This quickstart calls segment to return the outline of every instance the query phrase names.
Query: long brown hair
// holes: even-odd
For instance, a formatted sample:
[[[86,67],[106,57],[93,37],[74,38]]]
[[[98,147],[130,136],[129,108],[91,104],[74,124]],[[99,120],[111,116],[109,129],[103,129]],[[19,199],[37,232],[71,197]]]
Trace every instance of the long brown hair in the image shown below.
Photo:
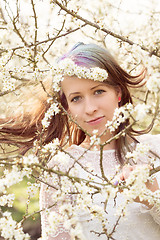
[[[15,116],[10,116],[4,119],[0,119],[0,126],[1,124],[0,133],[1,133],[0,140],[2,142],[9,143],[17,146],[20,153],[24,154],[27,151],[33,146],[34,141],[41,138],[42,144],[48,143],[57,137],[62,143],[66,135],[68,135],[70,144],[81,144],[85,138],[84,132],[78,128],[75,124],[69,123],[67,115],[62,111],[58,114],[52,117],[48,128],[42,131],[42,120],[46,111],[49,107],[49,103],[47,103],[47,97],[48,99],[47,91],[52,94],[51,80],[49,79],[44,82],[44,86],[46,87],[46,92],[40,85],[35,87],[32,92],[32,96],[27,94],[27,98],[32,98],[33,100],[32,104],[34,107],[34,111],[28,111],[24,107],[24,114],[20,113]],[[121,107],[127,103],[132,103],[132,98],[128,87],[138,87],[143,84],[145,69],[139,75],[133,76],[129,74],[124,70],[123,70],[113,57],[107,50],[100,47],[95,44],[88,44],[78,43],[66,54],[59,59],[59,61],[65,58],[70,58],[79,66],[84,66],[88,68],[97,67],[105,69],[108,73],[108,77],[105,82],[114,88],[120,87],[122,94],[122,98],[120,104]],[[122,136],[116,140],[116,153],[121,164],[123,164],[122,151],[126,142],[126,138]],[[60,93],[60,100],[63,107],[67,110],[68,106],[64,93]],[[117,132],[119,132],[129,125],[129,121],[124,122],[126,123],[121,124]],[[126,133],[131,136],[135,131],[130,127]]]

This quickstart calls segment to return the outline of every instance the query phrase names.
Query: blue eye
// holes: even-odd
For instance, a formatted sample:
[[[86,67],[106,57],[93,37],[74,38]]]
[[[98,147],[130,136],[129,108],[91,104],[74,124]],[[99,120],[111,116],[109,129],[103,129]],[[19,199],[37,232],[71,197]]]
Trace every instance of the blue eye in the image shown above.
[[[103,93],[104,92],[106,91],[104,90],[96,90],[95,93],[95,95],[99,95]]]
[[[72,102],[77,102],[82,98],[80,96],[76,96],[72,98],[71,101]]]

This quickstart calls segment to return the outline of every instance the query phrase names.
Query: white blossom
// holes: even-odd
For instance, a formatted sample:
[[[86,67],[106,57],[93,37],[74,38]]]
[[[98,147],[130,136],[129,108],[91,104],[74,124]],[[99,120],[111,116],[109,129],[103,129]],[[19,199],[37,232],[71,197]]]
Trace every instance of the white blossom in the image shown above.
[[[0,184],[1,188],[0,191],[5,193],[5,189],[8,188],[13,185],[22,181],[24,176],[29,176],[31,174],[32,170],[27,168],[22,169],[24,170],[19,170],[17,166],[13,166],[11,170],[10,171],[6,169],[4,172],[4,176],[0,179]]]
[[[90,139],[90,145],[99,145],[100,143],[100,138],[96,135],[98,134],[95,134],[91,136]]]
[[[60,142],[58,138],[55,138],[53,141],[47,144],[43,147],[42,152],[47,153],[45,152],[49,152],[47,151],[51,152],[52,155],[54,155],[56,150],[59,148],[60,144]]]
[[[133,105],[129,103],[130,104],[126,104],[126,105],[119,108],[117,108],[115,109],[113,117],[111,121],[107,121],[106,125],[105,125],[107,129],[109,129],[110,132],[114,132],[120,125],[120,124],[125,122],[130,116],[133,112]]]
[[[38,157],[32,154],[27,155],[29,156],[24,156],[22,159],[22,163],[26,165],[37,164],[39,163]]]
[[[150,148],[148,144],[140,143],[139,142],[136,146],[136,149],[131,152],[127,152],[126,157],[127,159],[131,159],[130,158],[134,160],[135,163],[138,163],[139,161],[143,161],[144,158],[147,158],[147,153],[149,152]]]
[[[29,187],[28,185],[27,189],[27,193],[30,198],[35,197],[35,196],[37,193],[40,187],[40,184],[35,183],[31,184],[32,183],[28,182]]]
[[[59,151],[58,150],[57,154],[55,154],[54,158],[53,156],[53,161],[57,164],[59,164],[63,166],[63,165],[66,166],[70,163],[71,160],[69,155],[66,153]]]
[[[7,212],[4,212],[3,215],[4,216],[0,218],[0,224],[1,236],[5,238],[6,239],[13,240],[11,239],[22,240],[22,239],[25,240],[29,240],[30,238],[29,234],[27,232],[26,235],[23,231],[22,227],[17,224],[12,218],[11,213]]]
[[[14,199],[15,199],[15,195],[13,194],[7,194],[9,195],[4,195],[0,197],[0,206],[3,206],[8,205],[8,207],[12,207]]]
[[[149,78],[147,81],[146,85],[149,91],[150,90],[152,92],[157,93],[158,93],[158,92],[160,89],[160,74],[159,72],[157,73],[153,73]]]
[[[64,58],[66,59],[60,61],[59,63],[54,65],[51,69],[51,73],[53,77],[53,89],[59,91],[59,84],[62,80],[63,82],[63,76],[77,76],[78,78],[82,78],[89,79],[97,81],[103,81],[107,79],[108,75],[107,71],[98,67],[92,68],[89,69],[89,68],[77,66],[71,59],[67,58]]]
[[[59,113],[60,111],[59,106],[58,108],[58,103],[55,103],[51,104],[51,105],[45,114],[44,118],[42,120],[42,124],[44,128],[46,128],[50,125],[50,121],[52,117],[53,116]]]
[[[137,104],[134,109],[136,113],[136,120],[144,120],[148,112],[149,112],[150,106],[147,105],[143,103],[144,104]]]

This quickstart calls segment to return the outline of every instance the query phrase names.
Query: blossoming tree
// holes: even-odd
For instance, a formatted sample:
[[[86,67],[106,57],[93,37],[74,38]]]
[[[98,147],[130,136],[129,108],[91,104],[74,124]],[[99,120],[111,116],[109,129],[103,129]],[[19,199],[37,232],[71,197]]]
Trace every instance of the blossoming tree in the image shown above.
[[[72,61],[64,60],[58,66],[55,62],[56,58],[62,54],[79,39],[87,42],[91,41],[110,48],[119,59],[121,66],[129,72],[137,73],[144,65],[147,69],[147,83],[138,94],[134,94],[136,106],[129,104],[116,110],[112,121],[108,121],[106,126],[111,132],[118,128],[119,124],[127,119],[131,119],[131,124],[138,128],[159,131],[160,119],[159,99],[160,87],[160,64],[159,19],[158,0],[145,2],[139,6],[133,1],[129,1],[133,6],[126,6],[127,1],[115,0],[117,1],[105,0],[94,1],[74,0],[65,1],[61,0],[1,0],[0,10],[0,70],[1,120],[5,115],[7,102],[8,109],[16,114],[20,112],[19,121],[23,121],[23,107],[27,108],[28,115],[33,113],[37,102],[31,98],[22,104],[25,92],[34,95],[38,85],[41,94],[47,95],[47,106],[42,112],[41,131],[37,130],[37,140],[28,145],[33,148],[24,156],[16,151],[24,142],[19,136],[19,142],[16,146],[12,140],[12,151],[8,155],[9,147],[2,132],[0,137],[2,141],[0,163],[4,171],[1,175],[0,184],[1,188],[0,205],[12,207],[15,196],[8,193],[8,189],[13,185],[23,180],[24,176],[35,179],[35,183],[31,183],[28,188],[28,195],[30,199],[40,186],[41,182],[49,188],[48,179],[53,178],[58,187],[51,197],[53,201],[58,199],[60,205],[60,213],[48,212],[49,225],[48,232],[55,232],[60,223],[64,221],[66,229],[71,229],[71,235],[73,239],[84,239],[76,218],[76,212],[83,208],[90,212],[93,218],[97,218],[102,224],[103,233],[110,239],[116,230],[117,222],[109,234],[105,228],[107,221],[104,209],[93,203],[92,196],[99,193],[105,198],[106,204],[110,196],[116,198],[118,192],[123,191],[126,200],[117,213],[120,217],[125,214],[125,208],[128,203],[132,202],[135,197],[139,197],[143,200],[147,200],[151,203],[160,203],[160,192],[153,193],[146,189],[145,182],[153,177],[156,172],[160,171],[160,165],[155,165],[156,154],[151,160],[152,170],[145,166],[137,167],[125,183],[116,184],[116,175],[106,178],[101,167],[102,177],[94,175],[93,169],[89,166],[85,168],[87,178],[78,178],[75,165],[83,156],[74,159],[65,151],[68,143],[67,137],[64,142],[64,147],[61,147],[58,138],[44,145],[43,139],[46,130],[49,126],[52,116],[62,111],[73,121],[72,117],[63,109],[58,100],[57,93],[60,89],[60,84],[65,74],[101,81],[106,78],[106,72],[97,68],[90,70],[83,68],[78,68]],[[23,224],[25,220],[35,214],[27,215],[18,223],[14,221],[10,212],[1,210],[0,226],[1,236],[5,239],[30,239],[30,235],[23,233]],[[127,153],[126,158],[131,159],[136,162],[138,157],[150,151],[149,146],[137,143],[137,147],[133,152]],[[96,143],[100,146],[100,155],[104,147],[111,139],[106,143],[100,144],[96,130],[91,137],[91,144],[88,150]],[[66,194],[76,195],[76,205],[71,205],[66,198]],[[46,83],[47,78],[52,79],[52,94],[47,90]],[[55,168],[47,164],[52,157],[57,164]],[[125,133],[126,129],[114,136],[114,140]],[[72,161],[72,167],[66,171],[65,166]],[[40,208],[39,212],[48,210]],[[25,153],[24,147],[21,152]],[[117,175],[120,170],[117,168]]]

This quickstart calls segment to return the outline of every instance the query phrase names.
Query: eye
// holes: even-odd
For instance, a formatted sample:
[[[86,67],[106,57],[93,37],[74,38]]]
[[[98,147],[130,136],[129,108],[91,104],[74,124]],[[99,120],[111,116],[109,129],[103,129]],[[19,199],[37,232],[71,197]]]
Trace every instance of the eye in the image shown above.
[[[82,98],[80,96],[76,96],[72,98],[71,101],[72,102],[77,102]]]
[[[95,95],[99,95],[103,93],[103,92],[107,92],[104,90],[100,89],[95,91]]]

